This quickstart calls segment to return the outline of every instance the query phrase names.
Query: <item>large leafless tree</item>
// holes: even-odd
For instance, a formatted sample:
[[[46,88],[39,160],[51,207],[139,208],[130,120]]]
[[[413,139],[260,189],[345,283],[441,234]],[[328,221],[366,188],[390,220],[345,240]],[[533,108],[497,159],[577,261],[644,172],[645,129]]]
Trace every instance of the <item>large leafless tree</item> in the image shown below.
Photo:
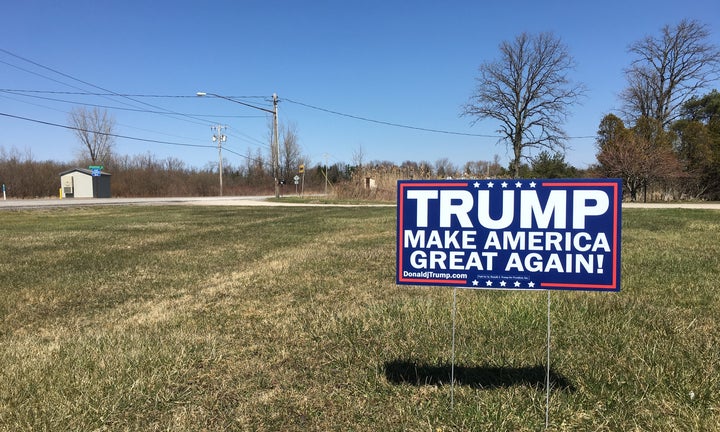
[[[296,123],[291,123],[281,127],[281,134],[282,138],[280,152],[280,166],[281,170],[280,177],[287,181],[295,175],[300,164],[303,163]]]
[[[512,41],[506,41],[500,44],[500,58],[481,64],[475,92],[463,109],[463,115],[474,117],[473,123],[486,119],[498,120],[500,124],[499,131],[502,140],[513,148],[513,160],[511,166],[515,176],[519,176],[519,171],[522,160],[529,157],[527,150],[533,148],[545,148],[556,151],[565,149],[566,134],[561,126],[567,116],[569,107],[578,101],[584,90],[584,85],[570,81],[569,74],[574,67],[574,61],[563,42],[551,33],[530,34],[522,33]]]
[[[70,124],[80,142],[82,159],[86,157],[94,164],[98,164],[107,163],[110,159],[114,143],[114,137],[115,119],[105,110],[101,110],[96,107],[90,110],[83,107],[73,108],[69,115]]]
[[[649,36],[631,45],[628,50],[635,58],[629,68],[625,71],[628,82],[628,86],[621,95],[624,105],[625,116],[633,122],[639,118],[646,117],[659,120],[665,128],[678,117],[680,107],[690,98],[717,78],[720,67],[720,52],[717,47],[708,42],[709,32],[706,26],[694,20],[683,20],[674,27],[667,25],[662,28],[660,37]]]

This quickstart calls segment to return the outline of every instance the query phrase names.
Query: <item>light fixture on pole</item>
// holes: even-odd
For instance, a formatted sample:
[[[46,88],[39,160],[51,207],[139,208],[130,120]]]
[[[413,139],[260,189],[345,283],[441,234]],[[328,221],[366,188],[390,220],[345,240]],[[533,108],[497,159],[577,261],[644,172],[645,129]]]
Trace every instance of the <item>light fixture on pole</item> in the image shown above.
[[[274,121],[273,122],[273,141],[274,147],[271,152],[272,153],[275,187],[275,197],[279,199],[279,153],[278,120],[278,97],[276,93],[273,93],[273,109],[271,110],[236,100],[232,98],[213,93],[203,92],[200,91],[195,94],[200,97],[209,96],[220,98],[245,106],[263,111],[273,114]]]

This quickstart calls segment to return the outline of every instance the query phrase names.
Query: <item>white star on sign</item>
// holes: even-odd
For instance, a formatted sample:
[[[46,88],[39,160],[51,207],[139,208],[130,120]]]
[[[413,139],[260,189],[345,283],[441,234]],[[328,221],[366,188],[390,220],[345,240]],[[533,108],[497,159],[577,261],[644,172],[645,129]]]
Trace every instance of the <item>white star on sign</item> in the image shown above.
[[[531,189],[532,188],[535,188],[536,186],[536,184],[533,180],[530,184]]]
[[[514,287],[520,287],[520,285],[521,285],[519,281],[515,281],[514,283]]]
[[[500,282],[500,285],[501,287],[505,287],[506,286],[506,282],[504,280]]]
[[[535,284],[535,283],[531,281],[531,282],[528,283],[528,287],[530,288],[534,288]]]
[[[506,182],[502,182],[501,184],[502,188],[506,188],[508,185],[508,183]]]
[[[487,184],[488,188],[493,188],[494,184],[493,182],[488,182]]]
[[[473,185],[475,188],[479,188],[480,187],[480,183],[476,181]]]
[[[491,280],[487,280],[486,282],[486,286],[492,286],[492,282]]]
[[[472,283],[473,286],[478,286],[478,282],[477,280],[473,280]]]
[[[518,182],[515,183],[515,187],[517,188],[521,188],[522,184],[522,183],[518,181]]]

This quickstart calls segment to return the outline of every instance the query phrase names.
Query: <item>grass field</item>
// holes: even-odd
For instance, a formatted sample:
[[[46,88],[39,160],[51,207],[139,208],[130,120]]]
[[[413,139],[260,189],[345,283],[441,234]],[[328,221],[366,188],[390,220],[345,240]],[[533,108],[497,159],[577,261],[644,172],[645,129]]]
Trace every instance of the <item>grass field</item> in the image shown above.
[[[109,430],[391,431],[542,430],[545,422],[545,384],[546,292],[458,291],[454,409],[450,408],[451,289],[394,285],[394,208],[284,207],[106,207],[0,212],[0,430],[98,431]],[[620,293],[552,292],[552,386],[549,430],[666,431],[713,431],[720,425],[720,212],[697,210],[625,210],[623,214],[623,279]]]

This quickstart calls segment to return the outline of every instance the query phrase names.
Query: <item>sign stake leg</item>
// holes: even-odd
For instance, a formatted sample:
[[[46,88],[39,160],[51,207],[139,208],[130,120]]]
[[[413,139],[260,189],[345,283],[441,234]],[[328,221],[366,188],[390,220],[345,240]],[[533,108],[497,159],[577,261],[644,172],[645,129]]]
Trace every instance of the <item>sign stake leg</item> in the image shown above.
[[[451,411],[454,407],[454,390],[455,380],[454,376],[455,362],[455,339],[456,319],[456,315],[457,303],[456,298],[457,288],[453,288],[453,297],[452,320],[452,332],[451,355]]]
[[[547,347],[546,370],[546,402],[545,425],[546,430],[549,426],[549,416],[550,382],[550,352],[551,332],[550,309],[551,302],[550,301],[550,290],[547,290],[547,339],[546,343]]]

